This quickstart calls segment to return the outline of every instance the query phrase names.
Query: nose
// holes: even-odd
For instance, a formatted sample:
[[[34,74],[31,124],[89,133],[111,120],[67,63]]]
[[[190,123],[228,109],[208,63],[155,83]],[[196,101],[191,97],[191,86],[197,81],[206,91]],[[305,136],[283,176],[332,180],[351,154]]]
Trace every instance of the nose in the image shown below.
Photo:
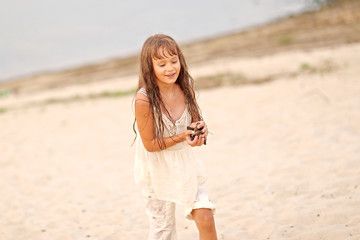
[[[173,64],[167,64],[167,66],[166,70],[169,71],[171,71],[175,68],[171,65]]]

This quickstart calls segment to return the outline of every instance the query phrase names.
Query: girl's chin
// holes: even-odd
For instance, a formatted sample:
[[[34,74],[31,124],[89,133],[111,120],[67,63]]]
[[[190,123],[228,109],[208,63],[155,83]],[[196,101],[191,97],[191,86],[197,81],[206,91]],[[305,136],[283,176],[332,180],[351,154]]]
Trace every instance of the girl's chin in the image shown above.
[[[165,76],[164,75],[161,79],[157,78],[156,79],[158,83],[167,84],[171,84],[176,82],[178,78],[178,75],[175,74],[174,76],[169,76],[171,77]]]
[[[164,80],[167,82],[176,82],[177,78],[177,76],[173,76],[175,77],[166,77]]]
[[[164,85],[170,84],[168,85],[175,84],[177,79],[167,79],[166,81],[162,80],[164,81],[158,80],[157,83],[160,84],[164,84],[162,85],[166,84]]]
[[[175,78],[169,78],[168,81],[171,82],[176,82],[177,78],[173,77]]]

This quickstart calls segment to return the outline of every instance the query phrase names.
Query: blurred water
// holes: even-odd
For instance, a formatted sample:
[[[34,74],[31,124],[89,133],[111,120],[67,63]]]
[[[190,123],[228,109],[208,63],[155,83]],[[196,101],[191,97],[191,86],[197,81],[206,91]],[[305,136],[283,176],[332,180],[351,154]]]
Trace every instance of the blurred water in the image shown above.
[[[154,0],[150,1],[142,0],[123,1],[119,0],[66,0],[58,1],[32,0],[22,1],[18,0],[8,1],[0,0],[0,81],[23,75],[99,62],[112,58],[138,53],[144,40],[150,35],[156,33],[165,33],[171,35],[180,43],[185,43],[226,33],[237,31],[270,21],[280,17],[304,11],[308,4],[306,0],[206,0],[184,0],[180,1],[170,0]]]

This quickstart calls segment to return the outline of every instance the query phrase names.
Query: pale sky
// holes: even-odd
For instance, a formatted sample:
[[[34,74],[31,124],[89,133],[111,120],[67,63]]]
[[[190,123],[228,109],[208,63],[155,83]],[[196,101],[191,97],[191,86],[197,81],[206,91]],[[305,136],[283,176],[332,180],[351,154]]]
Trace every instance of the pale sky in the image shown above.
[[[1,5],[0,12],[0,81],[14,77],[28,74],[61,69],[91,63],[99,62],[109,59],[138,53],[144,40],[150,35],[159,32],[171,35],[180,43],[211,37],[236,31],[266,22],[284,15],[300,12],[305,7],[305,0],[225,0],[221,1],[215,0],[184,0],[180,1],[170,0],[154,0],[150,1],[142,0],[125,1],[113,0],[64,0],[60,1],[32,0],[23,1],[17,0],[8,1],[0,0]]]

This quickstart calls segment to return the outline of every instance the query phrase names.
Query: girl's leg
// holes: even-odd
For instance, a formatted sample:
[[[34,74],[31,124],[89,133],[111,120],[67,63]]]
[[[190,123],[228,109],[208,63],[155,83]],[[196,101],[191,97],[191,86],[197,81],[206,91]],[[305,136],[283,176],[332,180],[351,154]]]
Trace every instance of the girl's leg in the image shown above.
[[[199,208],[201,209],[195,209],[191,212],[192,216],[196,223],[197,227],[199,231],[200,240],[217,240],[216,230],[215,225],[215,223],[212,211],[209,209],[203,208]]]
[[[149,220],[150,227],[149,234],[149,240],[176,240],[176,236],[175,213],[175,203],[171,202],[164,201],[156,199],[152,199],[146,198],[145,201],[146,206],[146,210]]]

